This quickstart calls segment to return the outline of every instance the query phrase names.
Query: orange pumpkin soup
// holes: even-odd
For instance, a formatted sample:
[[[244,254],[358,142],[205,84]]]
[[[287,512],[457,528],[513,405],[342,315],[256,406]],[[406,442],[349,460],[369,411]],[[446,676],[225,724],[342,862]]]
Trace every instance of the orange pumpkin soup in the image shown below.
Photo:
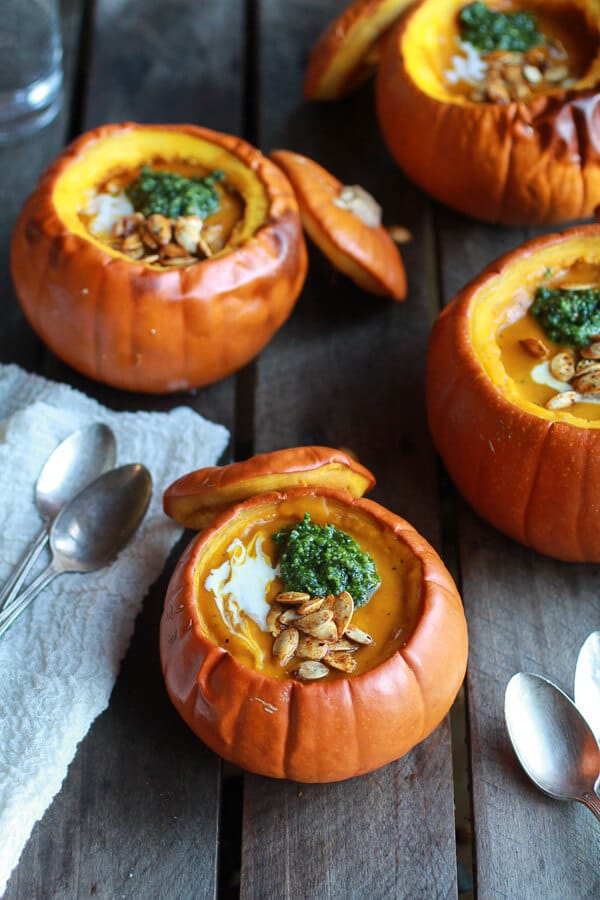
[[[259,516],[241,526],[235,534],[229,529],[212,539],[210,554],[204,554],[194,573],[197,603],[202,629],[209,638],[227,650],[245,665],[273,678],[288,678],[296,673],[303,660],[296,656],[282,664],[273,652],[275,634],[267,623],[267,617],[278,594],[286,589],[277,571],[279,549],[273,539],[274,532],[301,521],[307,512],[317,525],[331,524],[351,536],[374,561],[381,583],[366,604],[353,612],[352,624],[371,637],[372,643],[358,644],[351,651],[356,664],[352,674],[357,675],[375,667],[408,642],[421,612],[422,566],[405,544],[373,518],[364,513],[358,514],[330,497],[304,496],[300,498],[288,498],[277,506],[264,507]],[[329,669],[325,679],[335,679],[349,673]]]

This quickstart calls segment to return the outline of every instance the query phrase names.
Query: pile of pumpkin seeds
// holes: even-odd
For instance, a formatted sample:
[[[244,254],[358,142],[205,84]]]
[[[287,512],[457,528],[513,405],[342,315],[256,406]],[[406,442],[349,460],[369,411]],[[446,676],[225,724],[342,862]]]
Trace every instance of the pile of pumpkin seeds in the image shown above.
[[[332,670],[338,670],[350,675],[357,668],[356,654],[361,648],[375,643],[371,636],[353,624],[354,602],[349,592],[344,591],[336,596],[314,597],[307,593],[289,591],[280,593],[275,597],[267,618],[267,625],[274,638],[273,655],[283,668],[293,661],[299,664],[290,674],[302,681],[313,681],[324,677]]]
[[[177,268],[187,266],[212,256],[224,248],[220,224],[203,227],[203,221],[199,216],[193,215],[171,219],[157,213],[145,217],[141,212],[135,212],[124,216],[114,225],[112,246],[129,257],[149,264],[154,263],[171,268]]]
[[[534,93],[560,88],[567,88],[575,84],[576,80],[570,68],[567,52],[557,40],[553,43],[533,47],[524,52],[501,50],[493,50],[481,56],[487,67],[483,82],[475,86],[467,97],[474,102],[491,102],[505,105],[515,101],[528,101]]]
[[[600,396],[600,338],[578,351],[568,349],[559,351],[549,359],[549,371],[555,379],[569,385],[569,389],[559,392],[551,397],[545,405],[548,410],[565,409],[589,397]],[[533,357],[542,360],[550,357],[550,351],[543,341],[537,338],[527,338],[520,341],[522,347]]]

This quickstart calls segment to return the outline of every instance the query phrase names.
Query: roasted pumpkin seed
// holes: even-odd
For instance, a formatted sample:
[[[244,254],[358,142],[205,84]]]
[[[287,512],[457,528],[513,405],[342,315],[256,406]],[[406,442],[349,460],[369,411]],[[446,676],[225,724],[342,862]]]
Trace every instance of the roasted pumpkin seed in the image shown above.
[[[281,605],[274,603],[271,606],[266,618],[266,622],[268,630],[273,636],[277,636],[283,628],[283,624],[280,620],[280,615],[283,613],[284,609]]]
[[[287,592],[281,592],[276,596],[275,601],[281,604],[288,605],[298,605],[311,599],[310,594],[302,592],[297,592],[289,591]]]
[[[329,653],[323,658],[324,663],[330,667],[344,672],[349,674],[356,670],[357,662],[356,658],[352,653],[346,652],[337,652],[335,653]]]
[[[188,254],[192,255],[197,253],[202,229],[202,220],[197,216],[177,217],[174,228],[174,239]]]
[[[325,641],[321,641],[308,635],[301,635],[298,644],[296,651],[296,656],[302,659],[317,660],[323,659],[329,650],[329,644]]]
[[[317,611],[301,617],[297,620],[297,627],[309,634],[314,634],[314,629],[333,620],[333,614],[332,610],[322,608]]]
[[[520,345],[532,356],[539,359],[547,358],[549,355],[549,351],[543,341],[537,338],[526,338],[519,341]]]
[[[306,681],[316,680],[325,677],[329,672],[328,667],[321,662],[308,660],[302,662],[292,674],[299,679]]]
[[[342,651],[347,652],[355,652],[359,649],[359,645],[348,640],[344,637],[333,643],[329,645],[329,651],[337,653]]]
[[[314,637],[328,642],[333,642],[337,641],[338,637],[337,629],[334,622],[332,620],[321,623],[323,624],[313,626],[311,632],[307,632]]]
[[[146,251],[143,243],[137,232],[126,236],[122,242],[120,248],[124,254],[134,259],[141,259],[144,255]]]
[[[284,609],[280,615],[279,620],[283,625],[288,625],[293,622],[298,620],[300,617],[297,611],[294,609],[287,608],[289,609]]]
[[[577,395],[576,391],[566,391],[558,393],[549,399],[545,405],[545,408],[549,410],[556,410],[571,407],[577,400]]]
[[[575,361],[573,355],[567,351],[562,351],[553,356],[549,365],[550,371],[555,379],[565,382],[569,382],[575,373]]]
[[[302,603],[298,606],[297,610],[300,615],[306,615],[315,612],[321,608],[325,601],[325,597],[314,597]]]
[[[344,634],[352,618],[354,611],[354,605],[352,597],[349,592],[343,590],[335,599],[333,605],[333,620],[336,626],[338,635],[341,638]]]
[[[287,665],[295,654],[299,641],[299,632],[294,627],[290,627],[283,630],[275,639],[272,650],[273,654],[281,666]]]
[[[595,369],[579,375],[573,380],[572,386],[577,392],[584,395],[589,394],[595,394],[600,393],[600,370]]]
[[[600,342],[593,342],[586,347],[582,348],[580,352],[582,357],[586,359],[593,359],[597,360],[600,359]]]
[[[375,643],[372,637],[352,623],[346,628],[345,636],[350,640],[362,645],[372,645]]]
[[[582,359],[577,362],[575,375],[578,376],[591,371],[595,371],[600,368],[600,360],[586,359]]]

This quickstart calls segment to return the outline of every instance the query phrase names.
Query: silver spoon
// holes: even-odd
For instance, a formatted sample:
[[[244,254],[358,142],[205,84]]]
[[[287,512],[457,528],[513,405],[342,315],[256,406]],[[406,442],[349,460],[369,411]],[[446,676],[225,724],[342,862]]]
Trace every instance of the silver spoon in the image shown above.
[[[99,569],[111,562],[125,546],[143,519],[152,494],[152,480],[148,471],[142,464],[130,464],[105,473],[81,491],[56,517],[50,531],[51,563],[19,597],[12,606],[0,612],[0,636],[6,631],[39,593],[58,575],[67,572],[85,573]]]
[[[508,683],[505,695],[505,718],[510,738],[518,758],[526,773],[541,790],[556,799],[577,800],[585,805],[600,819],[600,798],[594,790],[600,771],[600,749],[589,726],[569,697],[548,679],[529,673],[516,673]]]
[[[60,443],[50,455],[39,474],[35,488],[35,503],[45,524],[13,571],[0,592],[0,611],[13,602],[33,564],[48,541],[48,530],[61,509],[87,485],[114,465],[116,453],[116,441],[112,430],[104,423],[95,423],[71,434]]]
[[[575,674],[574,693],[575,704],[584,716],[593,732],[598,743],[600,743],[600,631],[595,631],[588,636],[581,648],[578,657]]]

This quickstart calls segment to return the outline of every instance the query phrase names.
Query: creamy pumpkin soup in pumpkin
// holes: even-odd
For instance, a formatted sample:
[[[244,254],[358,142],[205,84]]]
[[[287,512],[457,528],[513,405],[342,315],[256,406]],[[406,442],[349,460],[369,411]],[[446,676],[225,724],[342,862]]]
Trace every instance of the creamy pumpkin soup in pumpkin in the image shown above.
[[[436,60],[436,69],[453,98],[477,102],[507,104],[513,101],[526,101],[537,95],[574,86],[586,73],[595,55],[598,38],[587,22],[584,11],[567,2],[547,4],[537,2],[521,3],[505,0],[488,3],[476,1],[453,9],[447,28],[440,37],[440,54]]]
[[[197,602],[202,626],[207,636],[248,666],[268,676],[311,681],[361,673],[370,670],[408,642],[421,610],[422,566],[407,546],[369,516],[359,515],[330,496],[305,496],[287,499],[278,506],[268,506],[233,535],[231,528],[214,538],[209,553],[204,554],[194,573]]]
[[[312,782],[338,781],[365,773],[399,757],[431,732],[448,712],[464,675],[467,653],[466,621],[454,582],[433,548],[401,517],[363,496],[375,483],[374,475],[345,451],[318,445],[277,450],[224,466],[196,470],[178,479],[164,491],[164,511],[182,524],[201,529],[181,557],[168,586],[160,628],[160,657],[168,694],[181,716],[208,746],[238,766],[263,775]]]
[[[526,0],[519,2],[466,3],[462,0],[422,0],[413,6],[386,42],[376,80],[377,116],[391,154],[410,178],[436,199],[476,218],[496,223],[523,224],[567,221],[592,216],[599,197],[600,169],[596,164],[598,145],[595,117],[600,70],[600,6],[581,0]]]
[[[159,156],[133,168],[116,168],[93,190],[88,191],[88,201],[79,214],[90,233],[130,258],[171,268],[193,264],[200,259],[209,258],[236,244],[236,234],[244,215],[244,201],[221,169],[208,170],[193,159],[165,159]]]
[[[255,356],[289,316],[305,279],[307,258],[298,208],[291,186],[279,168],[241,138],[192,125],[147,125],[119,123],[99,127],[80,136],[53,161],[24,205],[15,226],[11,247],[11,268],[17,296],[33,329],[57,356],[85,375],[121,389],[151,393],[170,393],[205,385],[230,375]]]
[[[581,260],[566,268],[557,270],[547,269],[542,280],[532,287],[519,289],[503,311],[496,334],[501,364],[522,399],[551,412],[566,411],[573,416],[590,421],[600,420],[600,266]]]

